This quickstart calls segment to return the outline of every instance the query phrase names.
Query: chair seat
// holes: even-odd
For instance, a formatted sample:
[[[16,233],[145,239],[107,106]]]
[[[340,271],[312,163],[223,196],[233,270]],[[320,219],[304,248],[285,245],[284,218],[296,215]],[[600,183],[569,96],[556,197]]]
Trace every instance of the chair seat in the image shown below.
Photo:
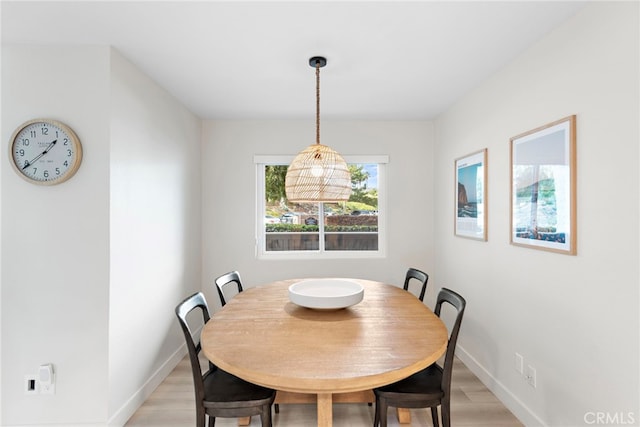
[[[275,396],[275,391],[243,380],[240,378],[220,369],[208,371],[203,377],[204,383],[204,407],[219,408],[231,407],[235,408],[242,407],[258,406],[271,403]]]
[[[434,364],[404,379],[392,384],[374,389],[374,394],[382,396],[391,403],[396,397],[404,402],[410,400],[414,400],[417,402],[421,402],[441,399],[444,395],[442,388],[442,381],[443,371],[440,366]]]

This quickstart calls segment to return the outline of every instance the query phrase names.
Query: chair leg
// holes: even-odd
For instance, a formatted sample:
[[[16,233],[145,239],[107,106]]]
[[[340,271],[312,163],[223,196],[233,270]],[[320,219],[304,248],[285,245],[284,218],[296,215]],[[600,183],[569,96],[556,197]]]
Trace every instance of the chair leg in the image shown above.
[[[197,408],[196,413],[196,427],[205,427],[206,425],[206,416],[204,410],[204,408]]]
[[[262,427],[272,427],[271,416],[271,406],[272,405],[268,404],[263,406],[263,409],[261,415],[260,415]]]
[[[279,404],[275,403],[277,404],[274,404],[275,409],[275,413],[278,414],[280,411]]]
[[[384,398],[380,398],[379,401],[380,401],[379,410],[379,417],[380,427],[387,427],[387,420],[388,416],[387,414],[388,410],[388,406],[387,402]]]
[[[215,427],[215,417],[211,416],[207,417],[209,418],[209,422],[208,427]]]
[[[447,400],[441,402],[442,422],[443,427],[450,427],[450,404],[449,400]]]
[[[431,411],[433,427],[437,427],[439,426],[438,417],[438,411],[437,406],[433,406],[432,408],[431,406]]]
[[[378,396],[376,396],[376,402],[374,412],[374,422],[373,427],[378,427],[379,423],[379,407],[380,405]]]

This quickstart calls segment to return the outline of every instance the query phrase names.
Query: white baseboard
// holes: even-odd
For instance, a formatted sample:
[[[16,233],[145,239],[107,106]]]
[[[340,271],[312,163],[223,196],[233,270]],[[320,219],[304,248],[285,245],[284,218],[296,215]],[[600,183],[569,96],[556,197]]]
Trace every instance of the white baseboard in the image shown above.
[[[533,427],[531,426],[547,427],[541,419],[533,412],[519,399],[486,369],[470,354],[462,347],[459,344],[456,348],[456,355],[467,367],[470,371],[474,373],[487,388],[494,393],[499,400],[526,426]]]
[[[169,358],[161,367],[156,370],[142,387],[112,416],[108,422],[108,427],[123,427],[129,419],[152,393],[173,370],[175,367],[183,358],[187,353],[186,344],[182,344]]]

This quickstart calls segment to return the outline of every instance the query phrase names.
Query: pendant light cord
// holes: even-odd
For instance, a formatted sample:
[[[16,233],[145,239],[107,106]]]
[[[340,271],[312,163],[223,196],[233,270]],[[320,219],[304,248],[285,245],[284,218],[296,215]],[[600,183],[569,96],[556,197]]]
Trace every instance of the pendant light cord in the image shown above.
[[[320,144],[320,61],[316,61],[316,144]]]
[[[351,176],[347,163],[342,156],[330,147],[320,143],[320,69],[326,65],[327,61],[325,57],[316,56],[309,58],[309,66],[316,69],[316,141],[300,152],[295,157],[287,169],[285,180],[285,193],[289,203],[331,203],[348,201],[352,191]]]

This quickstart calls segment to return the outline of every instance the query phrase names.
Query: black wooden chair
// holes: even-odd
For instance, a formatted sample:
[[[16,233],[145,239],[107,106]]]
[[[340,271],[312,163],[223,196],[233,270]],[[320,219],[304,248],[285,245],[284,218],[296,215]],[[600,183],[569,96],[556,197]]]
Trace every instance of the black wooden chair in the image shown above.
[[[243,290],[241,279],[238,271],[232,271],[216,278],[215,281],[216,287],[220,298],[221,306],[226,306],[226,300],[224,296],[224,291],[227,286],[231,286],[232,284],[236,284],[237,292],[238,293],[242,292]],[[279,404],[275,404],[275,412],[279,414]]]
[[[215,283],[217,288],[221,303],[221,307],[227,304],[224,295],[224,289],[229,285],[235,283],[237,287],[237,294],[243,291],[240,275],[238,271],[231,271],[215,279]]]
[[[271,406],[275,398],[276,391],[247,382],[220,369],[210,362],[207,370],[203,375],[199,358],[201,347],[200,338],[195,343],[193,333],[187,321],[187,316],[195,310],[200,309],[202,316],[202,322],[198,322],[198,327],[204,325],[210,318],[207,304],[204,295],[199,292],[187,298],[176,307],[175,311],[184,334],[191,364],[195,391],[196,413],[196,427],[205,427],[206,415],[209,420],[208,427],[215,427],[215,417],[232,418],[260,415],[262,427],[271,427]],[[195,319],[188,317],[193,325]]]
[[[408,291],[413,278],[421,283],[421,291],[419,295],[420,301],[423,301],[429,277],[428,274],[420,270],[413,268],[409,268],[406,274],[404,285],[404,290]]]
[[[454,291],[444,288],[439,292],[434,312],[440,317],[442,304],[447,303],[457,310],[454,325],[451,329],[443,366],[442,368],[436,363],[409,377],[389,385],[374,389],[374,393],[376,397],[376,408],[374,422],[374,427],[386,427],[388,407],[413,408],[431,408],[433,426],[438,427],[438,406],[441,406],[442,423],[443,427],[450,427],[450,392],[453,362],[456,344],[460,326],[466,305],[465,299]]]

